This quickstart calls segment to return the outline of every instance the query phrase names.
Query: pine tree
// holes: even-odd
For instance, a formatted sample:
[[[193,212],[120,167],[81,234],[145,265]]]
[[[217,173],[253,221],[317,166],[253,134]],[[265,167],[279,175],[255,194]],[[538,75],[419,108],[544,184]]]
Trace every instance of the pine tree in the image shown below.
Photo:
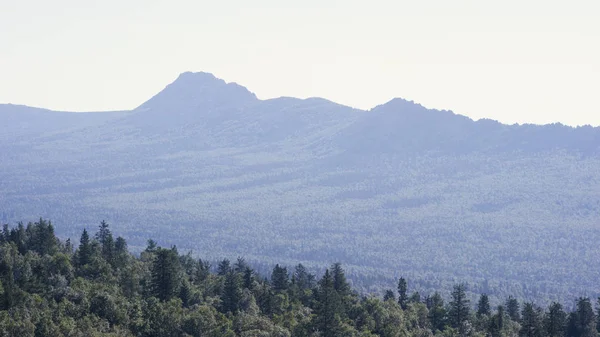
[[[549,307],[544,319],[544,325],[545,335],[549,337],[561,337],[565,335],[566,328],[566,324],[567,316],[562,307],[560,303],[553,302]]]
[[[218,275],[223,276],[227,275],[232,270],[229,259],[223,259],[219,264],[217,268],[217,271]]]
[[[206,261],[201,260],[203,259],[198,259],[198,261],[195,269],[195,273],[193,276],[193,280],[195,284],[199,284],[205,280],[207,280],[206,279],[210,273],[211,266],[210,262]]]
[[[80,243],[78,249],[77,255],[78,259],[78,266],[81,267],[87,265],[91,260],[92,252],[92,248],[87,230],[84,229],[80,238]]]
[[[192,295],[192,291],[190,283],[186,280],[184,279],[181,284],[179,294],[179,298],[181,299],[183,307],[189,307],[191,301]]]
[[[544,336],[541,318],[541,310],[535,307],[532,303],[529,302],[524,304],[521,317],[521,328],[519,332],[519,336],[524,337],[542,337]]]
[[[596,318],[590,299],[581,297],[577,301],[576,311],[572,313],[569,318],[569,327],[568,332],[571,337],[597,337],[598,333],[596,329]]]
[[[156,251],[156,256],[153,262],[151,273],[152,278],[151,283],[152,295],[163,301],[166,301],[176,296],[179,292],[179,288],[181,281],[179,256],[175,247],[171,249],[158,248]]]
[[[127,260],[129,255],[128,253],[127,244],[126,240],[122,237],[119,236],[116,241],[115,243],[114,256],[114,267],[117,268],[122,268],[127,264]]]
[[[315,285],[315,277],[314,275],[309,273],[305,267],[302,264],[298,264],[295,268],[294,275],[296,283],[296,284],[301,290],[313,288]]]
[[[439,330],[440,331],[444,330],[446,324],[447,316],[447,312],[444,306],[444,300],[438,292],[435,292],[432,296],[428,297],[426,301],[426,305],[429,311],[428,315],[433,331]]]
[[[73,245],[70,238],[66,238],[68,239],[65,241],[64,249],[67,254],[72,254],[73,252]]]
[[[99,226],[99,229],[95,236],[95,237],[100,243],[103,246],[108,236],[111,232],[109,229],[109,224],[104,220],[102,220]]]
[[[452,327],[458,330],[461,335],[463,335],[466,333],[465,326],[468,321],[470,312],[469,301],[466,296],[466,286],[463,284],[459,284],[454,286],[454,290],[452,292],[452,300],[450,303],[449,317],[449,321]]]
[[[289,286],[289,276],[287,270],[288,269],[284,267],[280,267],[278,263],[274,268],[272,272],[271,279],[271,283],[274,290],[280,292],[287,290]]]
[[[347,281],[344,271],[340,262],[337,262],[332,265],[331,269],[332,277],[333,275],[334,288],[338,293],[342,297],[350,295],[350,286]]]
[[[239,274],[231,270],[225,276],[225,283],[223,288],[223,292],[221,298],[222,308],[221,306],[222,312],[227,313],[229,312],[234,313],[239,309],[239,304],[242,296],[242,292],[239,279]]]
[[[500,305],[497,308],[496,314],[493,315],[490,321],[490,323],[488,329],[488,334],[492,337],[500,337],[504,328],[505,324],[505,317],[506,313],[505,312],[504,306]]]
[[[28,248],[26,242],[27,235],[26,232],[23,222],[18,222],[17,224],[17,228],[15,229],[13,228],[10,233],[10,241],[14,243],[17,247],[19,253],[23,255],[26,254]]]
[[[405,279],[401,277],[399,280],[398,285],[398,294],[399,292],[398,302],[403,310],[406,310],[408,302],[407,287],[407,283]]]
[[[383,297],[383,300],[386,301],[391,300],[395,301],[395,295],[393,290],[389,289],[387,289]]]
[[[508,317],[513,321],[516,322],[520,322],[520,308],[518,300],[514,298],[510,295],[505,304]]]
[[[102,220],[99,226],[99,229],[95,236],[99,243],[101,247],[102,257],[110,264],[114,266],[114,258],[115,244],[114,239],[110,230],[109,225],[106,221]]]
[[[150,239],[148,240],[147,241],[147,246],[145,250],[145,252],[152,253],[156,252],[157,248],[157,244],[154,240]]]
[[[251,268],[247,266],[244,271],[243,282],[243,287],[246,289],[252,290],[254,287],[254,272]]]
[[[51,254],[56,251],[57,245],[57,240],[55,236],[54,229],[50,221],[47,221],[41,218],[40,217],[39,221],[33,224],[28,224],[26,232],[27,232],[28,236],[29,245],[28,249],[35,251],[41,255]]]
[[[477,315],[481,317],[482,316],[488,316],[492,313],[491,312],[488,295],[486,294],[481,294],[480,297],[477,308]]]
[[[238,257],[236,263],[234,264],[234,268],[233,268],[236,273],[243,273],[248,266],[248,265],[243,257]]]
[[[317,315],[315,323],[317,330],[325,337],[334,337],[338,336],[340,326],[342,306],[341,300],[339,295],[335,289],[334,279],[328,268],[320,281],[318,290],[316,295],[317,303],[315,307],[315,311]]]

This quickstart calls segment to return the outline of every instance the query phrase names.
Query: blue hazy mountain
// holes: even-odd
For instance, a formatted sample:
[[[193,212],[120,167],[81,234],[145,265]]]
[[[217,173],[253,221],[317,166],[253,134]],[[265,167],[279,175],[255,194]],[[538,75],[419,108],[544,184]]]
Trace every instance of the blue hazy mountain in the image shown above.
[[[4,130],[0,140],[0,220],[8,222],[45,216],[60,224],[61,236],[74,236],[105,218],[139,250],[150,237],[185,248],[200,247],[199,255],[221,257],[225,253],[242,255],[251,261],[301,262],[320,267],[339,260],[348,266],[350,275],[374,270],[388,276],[401,272],[417,281],[415,287],[425,290],[457,280],[486,285],[491,293],[499,289],[519,289],[525,297],[540,292],[550,298],[571,289],[599,292],[595,262],[600,260],[598,219],[600,214],[600,128],[553,125],[506,125],[487,119],[475,121],[447,110],[433,110],[399,97],[365,112],[319,98],[300,99],[288,97],[262,100],[241,85],[225,82],[209,73],[185,73],[135,110],[116,112],[72,113],[0,104],[0,121]],[[518,288],[533,279],[537,288]]]

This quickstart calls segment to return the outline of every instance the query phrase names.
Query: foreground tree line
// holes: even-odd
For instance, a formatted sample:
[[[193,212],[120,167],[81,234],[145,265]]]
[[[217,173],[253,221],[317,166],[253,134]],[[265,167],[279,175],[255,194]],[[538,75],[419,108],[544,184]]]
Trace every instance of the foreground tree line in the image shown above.
[[[292,271],[277,264],[269,277],[258,275],[241,257],[234,262],[224,259],[213,268],[209,262],[194,258],[189,254],[179,254],[176,247],[162,248],[150,239],[146,248],[138,257],[128,253],[126,240],[121,237],[114,238],[107,223],[103,221],[93,236],[84,229],[76,249],[71,240],[61,241],[55,236],[53,224],[40,218],[36,223],[19,224],[14,228],[5,225],[0,236],[0,336],[145,336],[149,337],[194,336],[490,336],[565,337],[598,336],[600,300],[594,309],[590,298],[578,298],[573,312],[566,312],[560,303],[553,303],[546,309],[509,297],[504,304],[491,309],[487,295],[482,294],[474,306],[467,298],[464,284],[455,285],[447,303],[439,292],[422,297],[417,291],[409,294],[407,280],[400,278],[397,291],[388,290],[382,298],[360,295],[351,289],[340,263],[335,263],[318,278],[299,263]]]

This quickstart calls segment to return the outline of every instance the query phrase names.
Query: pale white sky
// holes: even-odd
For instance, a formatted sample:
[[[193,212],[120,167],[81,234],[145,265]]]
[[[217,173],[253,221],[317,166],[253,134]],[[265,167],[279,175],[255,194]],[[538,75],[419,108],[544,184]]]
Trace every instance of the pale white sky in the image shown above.
[[[431,108],[446,109],[477,119],[487,117],[509,123],[526,122],[600,125],[600,0],[505,0],[501,1],[461,0],[384,1],[282,0],[179,0],[163,1],[141,0],[0,0],[0,103],[12,103],[75,111],[131,109],[145,101],[185,71],[206,71],[226,80],[241,83],[263,99],[282,96],[308,97],[317,96],[366,110],[397,96],[412,100]]]

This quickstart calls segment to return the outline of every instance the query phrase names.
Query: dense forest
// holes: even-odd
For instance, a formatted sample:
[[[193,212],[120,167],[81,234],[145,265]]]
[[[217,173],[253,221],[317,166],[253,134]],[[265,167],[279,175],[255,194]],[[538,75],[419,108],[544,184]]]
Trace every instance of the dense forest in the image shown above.
[[[575,299],[572,311],[569,304],[553,303],[545,308],[509,296],[499,306],[492,306],[487,294],[480,294],[477,301],[469,301],[465,284],[455,284],[450,294],[435,292],[426,294],[408,290],[410,280],[400,277],[394,290],[387,290],[383,296],[359,293],[352,288],[340,263],[334,263],[320,275],[316,275],[301,264],[292,267],[276,264],[268,275],[260,274],[242,258],[232,261],[224,259],[214,264],[187,254],[180,254],[175,246],[164,248],[151,239],[140,254],[131,254],[123,237],[114,238],[108,224],[103,220],[94,234],[84,229],[77,244],[57,238],[51,221],[41,219],[34,223],[19,223],[13,228],[5,224],[0,237],[0,337],[55,336],[369,336],[597,336],[600,329],[600,300],[581,297]]]

